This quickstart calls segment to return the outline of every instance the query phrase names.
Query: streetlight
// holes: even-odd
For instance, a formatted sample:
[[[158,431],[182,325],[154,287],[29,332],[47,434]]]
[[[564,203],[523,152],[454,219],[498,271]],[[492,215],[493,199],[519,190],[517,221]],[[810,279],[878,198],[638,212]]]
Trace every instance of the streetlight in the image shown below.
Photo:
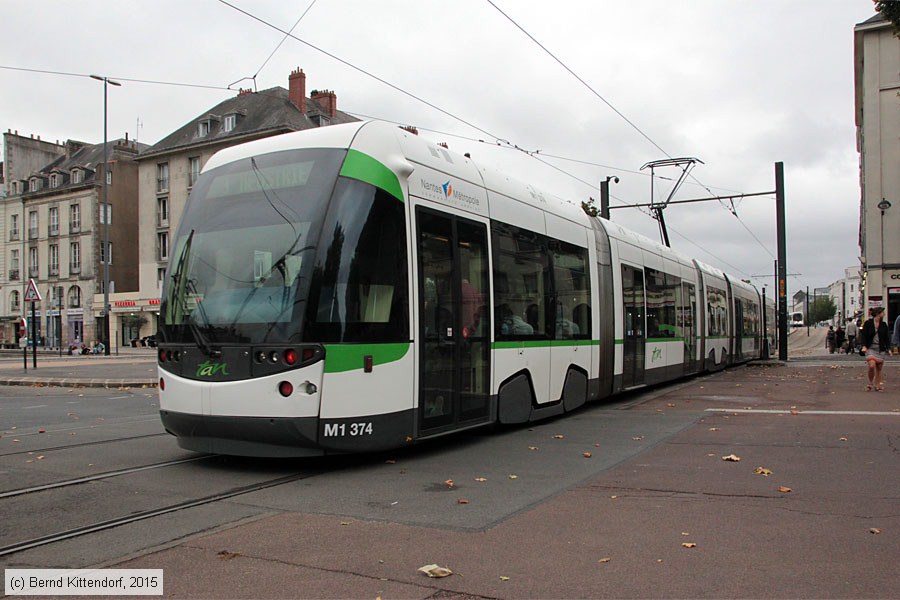
[[[103,340],[105,347],[105,355],[110,355],[110,330],[109,277],[109,228],[110,214],[108,200],[108,157],[107,134],[107,91],[108,85],[121,86],[119,82],[112,80],[107,77],[91,74],[90,78],[104,82],[104,167],[103,171],[104,239],[103,243],[104,267],[104,306],[103,315],[104,319],[103,332]]]

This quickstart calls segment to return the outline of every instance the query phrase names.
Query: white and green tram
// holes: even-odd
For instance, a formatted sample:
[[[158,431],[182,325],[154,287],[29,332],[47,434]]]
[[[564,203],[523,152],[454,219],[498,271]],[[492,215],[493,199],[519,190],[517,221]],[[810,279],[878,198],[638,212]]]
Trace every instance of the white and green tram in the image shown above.
[[[726,366],[760,356],[760,297],[753,287],[610,222],[588,217],[579,206],[510,178],[390,124],[372,121],[326,127],[264,139],[222,150],[210,159],[194,186],[179,227],[163,289],[158,337],[160,414],[165,427],[185,449],[213,453],[264,456],[292,456],[385,450],[462,430],[498,423],[523,423],[557,415],[620,392]]]

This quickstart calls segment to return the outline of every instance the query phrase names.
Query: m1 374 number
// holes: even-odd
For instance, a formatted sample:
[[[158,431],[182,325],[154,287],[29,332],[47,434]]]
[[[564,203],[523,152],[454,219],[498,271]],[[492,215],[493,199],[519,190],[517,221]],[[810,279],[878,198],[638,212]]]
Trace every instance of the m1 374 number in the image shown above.
[[[354,423],[325,423],[323,437],[361,436],[373,434],[373,424],[370,422],[356,422]]]

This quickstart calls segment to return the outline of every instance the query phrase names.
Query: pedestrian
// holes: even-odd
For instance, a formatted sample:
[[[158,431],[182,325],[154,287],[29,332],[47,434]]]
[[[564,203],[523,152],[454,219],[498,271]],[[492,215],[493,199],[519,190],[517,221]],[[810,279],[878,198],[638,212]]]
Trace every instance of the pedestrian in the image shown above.
[[[893,353],[896,354],[900,353],[900,315],[898,315],[894,322],[892,338],[892,343]]]
[[[842,350],[844,350],[845,332],[842,326],[839,323],[837,329],[835,332],[835,346],[839,354]]]
[[[858,330],[857,325],[855,321],[851,319],[848,323],[846,330],[847,339],[849,344],[849,353],[855,352],[856,336],[857,338]]]
[[[829,326],[829,329],[826,335],[826,348],[828,349],[829,353],[833,354],[835,350],[835,332],[833,326]]]
[[[861,336],[862,351],[865,355],[868,367],[868,378],[867,391],[874,389],[880,392],[884,390],[882,375],[884,360],[890,350],[890,331],[884,320],[884,307],[877,307],[870,310],[871,317],[863,325]]]

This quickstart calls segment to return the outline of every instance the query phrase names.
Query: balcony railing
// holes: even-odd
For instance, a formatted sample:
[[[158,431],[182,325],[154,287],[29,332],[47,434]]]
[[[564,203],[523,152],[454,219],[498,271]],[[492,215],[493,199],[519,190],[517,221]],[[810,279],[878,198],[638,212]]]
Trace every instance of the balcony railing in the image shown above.
[[[80,222],[73,222],[75,223],[70,223],[69,228],[69,233],[78,233],[81,231]]]
[[[59,228],[57,224],[57,226],[53,226],[51,225],[48,229],[48,235],[51,236],[58,236],[59,234]]]
[[[29,231],[29,239],[37,239],[39,236],[38,229],[36,228],[30,228]]]
[[[49,276],[58,276],[59,274],[59,270],[58,266],[56,267],[51,266],[50,268],[49,266]]]
[[[168,191],[169,187],[169,178],[157,178],[157,192],[164,192]]]
[[[29,276],[33,278],[37,278],[39,275],[39,268],[37,267],[30,267],[29,270]]]
[[[81,267],[80,263],[76,264],[70,264],[69,268],[69,272],[73,274],[76,274],[81,272]]]
[[[18,241],[19,239],[19,231],[17,230],[11,230],[9,234],[9,240],[12,241]]]
[[[19,278],[19,269],[13,269],[9,270],[9,280],[18,280]]]

